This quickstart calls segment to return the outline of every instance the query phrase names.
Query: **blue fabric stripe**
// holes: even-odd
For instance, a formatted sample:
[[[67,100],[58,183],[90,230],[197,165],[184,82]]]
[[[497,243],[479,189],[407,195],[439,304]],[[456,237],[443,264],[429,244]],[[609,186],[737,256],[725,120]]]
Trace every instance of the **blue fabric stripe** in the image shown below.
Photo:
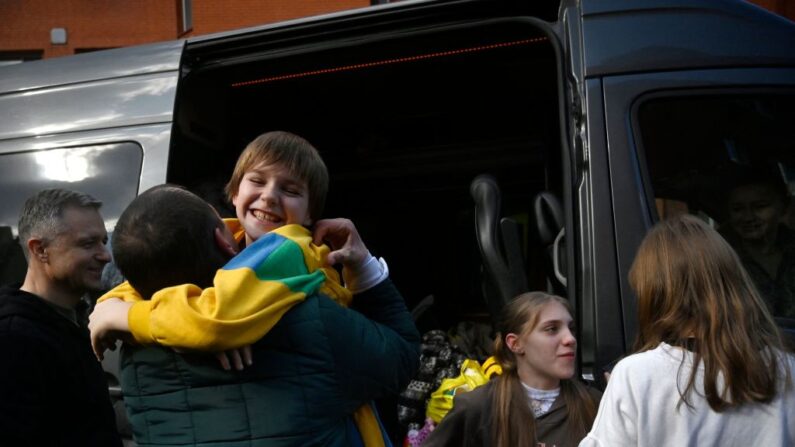
[[[394,447],[383,424],[374,401],[370,401],[370,405],[374,413],[380,429],[384,443],[385,447]]]
[[[363,440],[359,431],[355,423],[353,416],[348,416],[346,419],[346,424],[349,435],[348,437],[351,442],[350,447],[364,447]]]
[[[228,262],[222,269],[227,270],[232,270],[242,268],[248,268],[254,270],[260,265],[276,250],[283,244],[289,240],[281,235],[274,233],[267,233],[242,251]]]

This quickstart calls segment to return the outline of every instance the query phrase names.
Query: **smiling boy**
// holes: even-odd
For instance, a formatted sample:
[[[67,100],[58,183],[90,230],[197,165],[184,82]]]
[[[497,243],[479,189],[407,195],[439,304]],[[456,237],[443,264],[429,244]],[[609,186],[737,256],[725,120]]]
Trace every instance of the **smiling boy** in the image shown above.
[[[284,132],[270,132],[260,136],[249,144],[239,158],[226,189],[227,195],[235,207],[236,215],[245,232],[246,246],[265,234],[284,225],[293,224],[309,227],[320,215],[324,206],[329,181],[326,167],[316,150],[303,138]]]

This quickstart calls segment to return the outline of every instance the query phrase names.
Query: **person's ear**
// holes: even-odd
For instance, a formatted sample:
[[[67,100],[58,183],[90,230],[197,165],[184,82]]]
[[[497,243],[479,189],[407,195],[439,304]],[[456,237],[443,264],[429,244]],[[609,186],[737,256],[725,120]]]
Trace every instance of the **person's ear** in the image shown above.
[[[509,350],[515,354],[520,355],[524,354],[524,349],[523,349],[520,337],[516,334],[510,333],[505,336],[505,343]]]
[[[237,253],[237,247],[231,244],[231,241],[227,237],[224,232],[221,228],[215,228],[214,233],[214,240],[217,247],[221,252],[229,257],[234,257]]]
[[[48,255],[47,248],[45,243],[42,239],[34,238],[30,238],[27,242],[27,248],[30,255],[30,259],[36,258],[39,262],[44,263],[48,263]]]
[[[237,199],[238,195],[237,193],[231,196],[231,202],[234,208],[235,207],[237,206]]]

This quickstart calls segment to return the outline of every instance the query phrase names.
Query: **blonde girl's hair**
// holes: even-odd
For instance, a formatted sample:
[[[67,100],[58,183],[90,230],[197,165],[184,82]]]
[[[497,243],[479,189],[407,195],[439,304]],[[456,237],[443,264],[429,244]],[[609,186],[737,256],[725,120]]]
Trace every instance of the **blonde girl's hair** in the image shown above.
[[[642,241],[630,270],[629,281],[638,298],[639,333],[636,344],[637,352],[653,349],[663,342],[674,345],[692,344],[694,365],[704,362],[704,394],[710,407],[717,412],[752,402],[768,403],[775,397],[782,367],[786,373],[784,381],[790,383],[791,375],[782,356],[784,345],[782,337],[764,302],[732,247],[712,228],[695,216],[683,215],[659,222]],[[681,401],[690,406],[698,369],[693,367],[684,390],[680,389]]]
[[[239,191],[239,187],[245,174],[252,169],[262,164],[268,165],[277,164],[284,166],[291,175],[307,183],[308,190],[309,214],[313,221],[318,220],[322,214],[329,186],[329,176],[326,165],[318,151],[305,139],[297,135],[283,131],[272,131],[260,135],[247,145],[237,160],[233,173],[225,188],[228,200],[232,201]]]
[[[503,369],[503,374],[497,377],[492,398],[492,422],[491,445],[495,447],[533,447],[537,446],[535,422],[526,394],[518,376],[516,355],[506,346],[505,337],[508,333],[525,334],[533,330],[537,326],[542,308],[548,303],[557,302],[563,305],[571,315],[572,311],[569,301],[561,297],[540,292],[529,292],[518,296],[506,305],[502,312],[494,347],[494,354]],[[587,391],[584,385],[577,380],[561,380],[561,393],[565,401],[571,432],[572,444],[576,444],[588,433],[596,413],[596,403]]]

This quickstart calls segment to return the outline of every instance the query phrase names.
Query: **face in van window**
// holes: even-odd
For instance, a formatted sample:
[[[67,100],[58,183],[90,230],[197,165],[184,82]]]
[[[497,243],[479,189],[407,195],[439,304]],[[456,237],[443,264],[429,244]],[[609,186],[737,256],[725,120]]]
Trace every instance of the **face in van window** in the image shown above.
[[[750,184],[737,187],[729,195],[729,217],[731,226],[742,239],[748,241],[764,241],[773,242],[779,225],[784,215],[784,205],[776,192],[770,187],[764,184]]]
[[[243,175],[237,194],[231,199],[235,207],[237,217],[240,221],[246,233],[246,243],[250,244],[266,233],[287,224],[310,225],[308,188],[306,182],[295,177],[283,166],[279,164],[264,165],[260,164]]]

